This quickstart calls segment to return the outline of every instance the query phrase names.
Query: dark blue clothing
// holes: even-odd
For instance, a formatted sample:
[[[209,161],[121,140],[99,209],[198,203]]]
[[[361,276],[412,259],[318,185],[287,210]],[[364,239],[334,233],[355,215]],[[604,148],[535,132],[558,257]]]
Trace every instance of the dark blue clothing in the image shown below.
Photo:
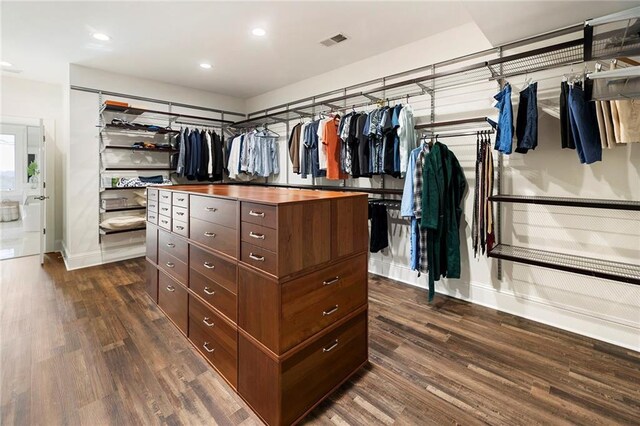
[[[513,114],[511,100],[511,86],[507,83],[501,91],[493,97],[498,101],[496,106],[499,110],[499,116],[497,125],[496,136],[495,149],[505,154],[511,154],[512,150],[513,128]]]
[[[516,131],[517,143],[516,152],[526,154],[529,149],[535,149],[538,143],[538,122],[537,99],[537,82],[531,84],[520,92],[517,120],[516,123]]]
[[[602,159],[602,149],[597,121],[597,117],[595,107],[595,102],[589,102],[584,90],[579,85],[575,85],[569,89],[569,97],[570,123],[580,161],[583,164],[591,164]]]
[[[187,160],[186,172],[185,174],[188,180],[195,180],[197,175],[198,168],[201,154],[201,141],[200,132],[194,130],[189,133],[188,142],[189,140],[189,156]]]

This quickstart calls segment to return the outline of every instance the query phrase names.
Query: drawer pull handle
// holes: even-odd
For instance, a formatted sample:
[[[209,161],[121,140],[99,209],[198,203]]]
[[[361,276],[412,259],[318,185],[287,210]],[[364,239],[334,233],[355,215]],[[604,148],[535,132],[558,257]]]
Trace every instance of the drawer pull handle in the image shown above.
[[[251,231],[249,234],[249,236],[253,238],[258,239],[264,240],[265,239],[265,235],[263,234],[257,234]]]
[[[252,210],[250,210],[249,215],[256,217],[264,217],[265,215],[265,213],[263,212],[256,212]]]
[[[214,349],[210,349],[208,346],[209,342],[204,342],[203,347],[208,353],[212,353],[216,350]]]
[[[175,266],[175,264],[171,262],[166,262],[166,266],[170,268],[174,268]]]
[[[215,267],[215,265],[214,265],[209,262],[204,262],[204,264],[203,264],[205,268],[210,269],[214,269]]]
[[[214,323],[209,321],[209,317],[204,317],[203,322],[203,323],[209,327],[213,327],[214,325]]]
[[[161,208],[162,211],[168,211],[168,208]]]
[[[216,234],[212,232],[208,231],[203,233],[205,234],[204,235],[208,237],[212,237],[215,238],[216,236]]]
[[[182,216],[184,215],[184,212],[176,212],[177,215]]]
[[[252,253],[250,253],[249,257],[254,260],[258,261],[262,261],[261,262],[265,260],[264,256],[259,256],[255,255]]]
[[[184,202],[185,198],[177,198],[177,200],[182,202],[183,200]]]
[[[215,291],[212,291],[208,288],[210,287],[205,287],[203,291],[208,295],[214,296],[213,295],[215,294]]]
[[[217,208],[211,207],[205,207],[205,210],[209,212],[216,212],[217,210]]]
[[[323,353],[329,352],[336,348],[338,345],[338,339],[335,339],[334,343],[328,347],[323,348]]]
[[[176,229],[180,230],[184,230],[184,226],[176,225]]]
[[[323,311],[322,315],[325,316],[331,315],[331,314],[335,313],[338,309],[338,305],[335,305],[334,307],[327,311]]]
[[[339,276],[337,276],[332,279],[324,281],[323,282],[323,286],[331,285],[339,281]]]
[[[166,288],[168,291],[173,292],[175,291],[175,287],[174,287],[170,285],[169,284]]]
[[[164,199],[168,199],[169,197],[165,195],[162,195],[163,200]]]
[[[166,220],[161,220],[162,223],[167,224],[168,224],[168,221]]]
[[[166,246],[170,248],[175,248],[175,244],[173,243],[167,243]]]

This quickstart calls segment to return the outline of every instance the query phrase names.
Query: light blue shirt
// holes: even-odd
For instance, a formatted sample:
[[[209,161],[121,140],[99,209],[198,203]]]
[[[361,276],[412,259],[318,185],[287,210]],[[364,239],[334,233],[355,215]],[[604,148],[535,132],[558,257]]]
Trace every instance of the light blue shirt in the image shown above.
[[[418,156],[423,147],[419,147],[412,150],[409,157],[407,172],[405,176],[405,181],[402,198],[400,216],[411,218],[410,233],[410,265],[411,270],[418,270],[419,266],[419,257],[420,253],[419,242],[419,232],[418,221],[415,217],[414,212],[414,185],[413,178]]]

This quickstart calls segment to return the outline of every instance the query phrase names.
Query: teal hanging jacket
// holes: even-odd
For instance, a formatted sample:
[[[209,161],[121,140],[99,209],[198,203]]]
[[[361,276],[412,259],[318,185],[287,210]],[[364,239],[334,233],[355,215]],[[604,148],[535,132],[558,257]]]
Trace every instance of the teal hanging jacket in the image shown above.
[[[467,185],[463,170],[454,154],[450,151],[446,145],[436,142],[427,156],[423,165],[422,208],[421,227],[427,229],[427,250],[429,274],[429,301],[433,299],[435,288],[434,282],[442,277],[459,278],[461,273],[459,228],[462,212],[461,204],[464,197]]]

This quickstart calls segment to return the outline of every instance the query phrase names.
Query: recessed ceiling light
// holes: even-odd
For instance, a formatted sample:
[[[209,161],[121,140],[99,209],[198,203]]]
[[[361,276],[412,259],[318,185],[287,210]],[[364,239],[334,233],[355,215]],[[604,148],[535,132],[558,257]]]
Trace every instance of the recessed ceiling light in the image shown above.
[[[93,37],[94,38],[101,41],[108,41],[112,38],[111,37],[105,34],[101,33],[96,33],[92,34]]]
[[[200,66],[201,68],[206,69],[211,69],[212,67],[212,65],[208,63],[201,63]]]
[[[12,67],[13,65],[12,63],[4,61],[1,61],[0,64],[2,67]]]
[[[260,28],[256,28],[252,30],[252,34],[259,37],[262,37],[266,35],[266,31],[264,29]]]

